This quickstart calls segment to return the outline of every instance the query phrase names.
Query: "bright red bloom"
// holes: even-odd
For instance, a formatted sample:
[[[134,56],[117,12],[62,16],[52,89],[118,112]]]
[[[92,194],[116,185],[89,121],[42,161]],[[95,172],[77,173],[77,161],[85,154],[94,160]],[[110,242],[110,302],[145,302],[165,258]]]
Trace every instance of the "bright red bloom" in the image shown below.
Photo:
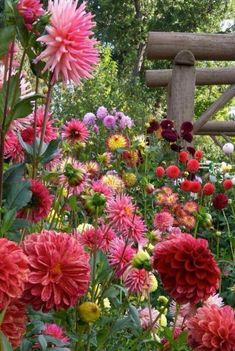
[[[195,154],[194,155],[195,158],[200,162],[202,158],[204,153],[203,152],[202,150],[196,150]]]
[[[130,293],[139,294],[143,293],[150,288],[151,284],[150,278],[149,276],[149,272],[144,269],[132,268],[124,273],[124,284],[127,289]]]
[[[95,64],[98,64],[98,51],[95,47],[96,43],[96,39],[90,38],[93,34],[91,29],[96,25],[92,20],[92,14],[86,12],[86,4],[82,3],[77,9],[78,1],[76,0],[59,0],[49,2],[48,10],[52,14],[49,20],[49,24],[46,28],[47,34],[40,37],[38,40],[46,45],[45,50],[37,57],[36,62],[40,60],[47,59],[47,62],[44,70],[50,70],[53,74],[53,82],[60,79],[64,81],[72,81],[76,84],[80,84],[81,78],[90,78]]]
[[[27,320],[25,304],[23,303],[19,300],[13,300],[9,305],[7,308],[3,321],[0,325],[0,329],[9,340],[11,344],[14,349],[20,346],[24,334],[25,334],[26,330],[26,326]]]
[[[156,245],[154,252],[154,259],[153,266],[159,273],[165,289],[174,300],[179,304],[190,303],[195,304],[202,300],[204,300],[214,293],[219,286],[220,271],[216,262],[211,252],[208,248],[208,244],[207,240],[194,238],[189,234],[183,234],[182,234],[168,238],[170,239]]]
[[[39,0],[20,0],[17,4],[17,9],[19,12],[19,13],[24,19],[25,26],[26,26],[28,30],[31,30],[32,29],[32,25],[38,18],[44,14],[44,9],[43,11],[42,5]]]
[[[230,179],[225,179],[223,182],[223,188],[226,190],[228,190],[232,188],[233,186],[232,180]]]
[[[213,202],[213,207],[216,209],[222,210],[223,209],[227,206],[228,202],[228,198],[226,194],[220,193],[218,193],[213,199],[212,204]]]
[[[187,180],[185,180],[180,183],[180,187],[183,191],[188,192],[192,191],[191,190],[191,183],[192,183],[191,181],[186,179]]]
[[[188,152],[184,151],[181,151],[179,154],[178,159],[179,157],[179,161],[184,162],[186,162],[188,160],[189,156]]]
[[[166,169],[166,173],[169,178],[175,179],[179,177],[181,172],[180,173],[180,169],[177,166],[173,165],[170,166]]]
[[[72,119],[69,121],[67,121],[63,127],[62,138],[71,142],[71,143],[82,142],[86,142],[88,138],[89,134],[89,132],[85,124],[79,120],[77,119]]]
[[[188,334],[188,341],[193,350],[198,351],[235,351],[235,318],[233,309],[229,306],[219,307],[215,305],[210,306],[205,306],[198,309],[196,315],[189,320],[187,324]]]
[[[27,206],[22,209],[18,211],[17,217],[20,218],[26,218],[30,221],[35,223],[46,217],[49,213],[51,209],[52,200],[52,196],[50,194],[48,190],[40,181],[33,179],[31,181],[31,185],[30,189],[32,193],[32,197],[30,202],[27,205]]]
[[[196,173],[199,169],[200,165],[198,161],[196,159],[192,159],[188,161],[187,164],[187,170],[192,173]]]
[[[173,226],[174,219],[172,215],[168,212],[163,210],[158,213],[155,214],[154,219],[154,224],[155,228],[161,230],[161,231],[165,231],[169,229],[169,228]]]
[[[215,187],[213,183],[207,182],[209,183],[206,183],[203,187],[203,194],[207,196],[209,196],[213,194],[215,190]]]
[[[116,276],[120,278],[125,271],[133,257],[135,253],[135,250],[128,244],[123,240],[118,238],[116,238],[111,242],[109,251],[108,260],[110,265],[114,270]]]
[[[200,182],[195,180],[196,181],[191,181],[191,192],[195,193],[199,193],[201,190],[201,184]]]
[[[32,234],[27,237],[23,244],[24,251],[29,256],[30,269],[29,278],[24,295],[25,302],[32,304],[33,308],[37,310],[41,309],[46,312],[52,309],[66,309],[75,305],[79,298],[87,292],[89,281],[90,272],[89,259],[89,255],[85,253],[82,247],[76,238],[66,233],[58,233],[54,231],[43,230],[41,233]]]
[[[1,259],[0,272],[0,311],[6,307],[11,300],[16,298],[20,298],[24,290],[25,284],[28,278],[28,260],[26,256],[21,249],[16,243],[9,240],[5,238],[0,238],[0,255]]]
[[[155,175],[158,177],[163,177],[165,173],[165,169],[162,167],[160,166],[156,168],[155,171]]]

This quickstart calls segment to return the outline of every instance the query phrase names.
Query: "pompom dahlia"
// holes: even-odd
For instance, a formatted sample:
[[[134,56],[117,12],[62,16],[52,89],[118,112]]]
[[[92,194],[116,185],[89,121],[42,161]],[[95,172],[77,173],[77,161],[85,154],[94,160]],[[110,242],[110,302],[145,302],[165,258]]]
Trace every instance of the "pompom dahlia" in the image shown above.
[[[79,298],[87,292],[89,281],[90,270],[89,261],[89,257],[84,251],[82,247],[76,239],[66,233],[58,233],[54,231],[43,230],[41,233],[32,234],[27,237],[23,244],[23,248],[29,259],[29,263],[30,269],[29,278],[24,295],[25,302],[32,304],[33,308],[37,310],[41,309],[46,312],[52,309],[66,309],[75,305]]]
[[[85,124],[79,120],[77,119],[72,119],[69,121],[67,121],[63,127],[62,138],[71,142],[71,143],[82,142],[86,142],[88,138],[89,134],[89,132]]]
[[[0,325],[0,329],[9,340],[9,341],[14,349],[20,346],[24,333],[25,335],[27,319],[26,312],[25,304],[23,303],[19,300],[13,300],[8,306],[2,322]]]
[[[113,268],[115,273],[117,277],[121,277],[124,272],[130,263],[135,253],[135,250],[128,244],[123,240],[118,238],[115,238],[110,244],[110,248],[108,256],[108,260],[111,267]]]
[[[198,309],[196,315],[189,320],[187,324],[188,332],[188,341],[193,350],[198,351],[235,351],[235,318],[233,309],[229,306],[219,307],[215,305],[210,306],[205,306]]]
[[[43,11],[42,5],[39,0],[20,0],[17,4],[17,9],[20,15],[23,17],[25,25],[29,31],[30,30],[32,29],[32,25],[38,18],[44,14],[44,9]]]
[[[0,255],[1,259],[0,272],[0,311],[6,307],[11,300],[16,298],[20,298],[24,290],[25,284],[28,278],[28,260],[26,256],[23,252],[21,248],[15,243],[5,238],[0,238]]]
[[[49,3],[49,10],[51,14],[49,25],[46,28],[47,34],[40,37],[38,40],[46,45],[46,49],[37,57],[36,62],[46,59],[47,61],[44,71],[48,69],[53,72],[53,80],[54,82],[61,79],[64,81],[72,81],[77,84],[80,84],[81,78],[90,78],[95,64],[98,64],[98,52],[95,46],[97,43],[95,39],[90,38],[94,33],[90,30],[96,25],[92,20],[92,14],[85,11],[86,4],[82,3],[77,9],[78,0],[56,0]]]
[[[32,179],[30,189],[32,193],[32,197],[30,202],[27,205],[27,206],[22,209],[18,211],[17,217],[20,218],[26,218],[30,221],[35,223],[41,220],[46,217],[49,213],[51,209],[52,200],[52,196],[49,192],[47,188],[39,181],[34,179]]]
[[[197,239],[188,234],[182,234],[171,237],[167,240],[156,245],[154,252],[154,260],[153,265],[160,275],[165,289],[176,302],[182,304],[189,302],[195,304],[202,300],[206,300],[211,295],[215,292],[219,285],[220,271],[217,264],[208,247],[208,242],[203,239]]]
[[[161,231],[165,231],[169,229],[169,228],[173,226],[174,220],[173,216],[168,212],[163,210],[156,214],[154,218],[154,224],[155,228]]]

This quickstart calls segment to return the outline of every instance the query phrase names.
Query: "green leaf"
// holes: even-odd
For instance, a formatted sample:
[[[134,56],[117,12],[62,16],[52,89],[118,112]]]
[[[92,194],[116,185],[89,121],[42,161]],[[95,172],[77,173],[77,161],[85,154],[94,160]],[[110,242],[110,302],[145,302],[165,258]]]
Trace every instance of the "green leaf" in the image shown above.
[[[32,192],[28,189],[30,189],[30,183],[28,182],[22,182],[20,183],[15,183],[7,195],[6,200],[6,207],[9,209],[14,209],[18,210],[24,207],[28,204],[31,199],[32,195]]]
[[[6,54],[8,50],[10,44],[14,38],[15,34],[15,27],[13,26],[7,26],[3,28],[0,28],[0,57]]]
[[[129,313],[131,318],[135,324],[138,328],[141,328],[141,325],[138,312],[136,308],[136,307],[131,304],[129,304]]]
[[[29,144],[23,141],[22,137],[19,133],[18,135],[19,141],[22,147],[27,153],[27,154],[32,155],[33,155],[33,147]]]
[[[4,351],[13,351],[13,349],[11,345],[5,335],[0,331],[0,349]]]
[[[32,344],[29,340],[25,339],[23,339],[23,340],[20,347],[20,351],[31,351],[32,349]]]
[[[16,216],[16,209],[14,208],[6,212],[3,218],[2,223],[0,230],[2,236],[6,234],[9,230],[11,228]]]
[[[42,351],[46,351],[47,349],[47,342],[44,336],[43,335],[39,335],[38,339],[39,345],[40,343],[41,349]]]
[[[55,139],[57,140],[52,140],[48,145],[45,151],[42,155],[42,162],[43,164],[48,162],[52,160],[57,152],[58,151],[58,147],[61,140],[59,139]]]
[[[21,163],[23,164],[17,164],[10,167],[4,174],[3,179],[4,183],[4,187],[8,184],[6,183],[11,183],[19,181],[23,177],[25,166],[25,164]]]

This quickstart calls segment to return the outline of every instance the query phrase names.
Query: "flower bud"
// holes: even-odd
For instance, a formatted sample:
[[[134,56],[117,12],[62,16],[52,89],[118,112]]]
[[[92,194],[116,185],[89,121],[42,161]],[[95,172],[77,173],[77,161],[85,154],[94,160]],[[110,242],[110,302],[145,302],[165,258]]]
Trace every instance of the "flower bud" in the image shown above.
[[[151,267],[150,256],[146,251],[142,250],[138,252],[135,254],[132,260],[132,266],[136,268],[141,269],[143,268],[149,271],[151,270]]]
[[[79,305],[77,310],[79,318],[84,322],[87,323],[92,323],[96,321],[100,316],[100,309],[97,304],[90,302],[84,302],[80,306]]]

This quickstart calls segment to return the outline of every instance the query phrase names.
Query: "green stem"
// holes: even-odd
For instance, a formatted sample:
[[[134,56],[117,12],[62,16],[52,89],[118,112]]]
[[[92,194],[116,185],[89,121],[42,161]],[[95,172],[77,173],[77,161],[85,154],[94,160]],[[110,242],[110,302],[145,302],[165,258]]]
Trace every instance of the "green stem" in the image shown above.
[[[232,237],[230,228],[229,223],[228,221],[224,210],[222,210],[223,215],[225,220],[225,222],[227,226],[228,233],[228,237],[230,245],[231,254],[233,262],[235,260],[233,248],[233,244],[231,239]]]
[[[34,136],[33,141],[34,139],[33,150],[33,158],[32,165],[33,169],[32,174],[32,178],[34,178],[36,177],[37,169],[37,157],[36,144],[36,140],[37,132],[36,134],[37,122],[37,100],[35,101],[34,114],[34,122],[33,126],[34,132]],[[36,95],[38,93],[39,79],[40,78],[36,77],[35,91]]]

